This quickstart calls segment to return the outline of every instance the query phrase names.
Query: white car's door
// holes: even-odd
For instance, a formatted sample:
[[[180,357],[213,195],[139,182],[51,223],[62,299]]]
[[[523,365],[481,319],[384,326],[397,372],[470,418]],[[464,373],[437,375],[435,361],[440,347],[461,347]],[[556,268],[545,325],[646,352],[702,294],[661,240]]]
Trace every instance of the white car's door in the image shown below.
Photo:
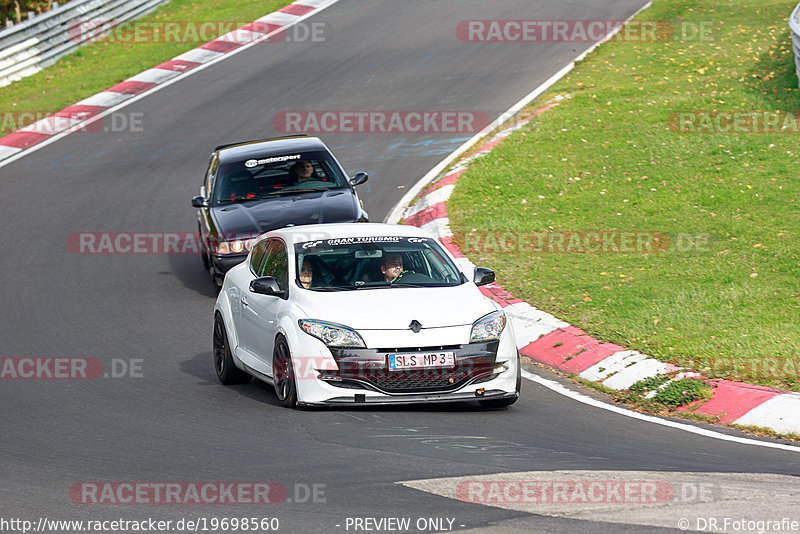
[[[287,304],[285,300],[280,297],[253,293],[248,289],[242,291],[241,308],[241,324],[246,349],[258,362],[258,370],[266,375],[272,376],[272,358],[279,314]],[[266,244],[266,248],[263,260],[255,273],[255,277],[268,276],[274,277],[282,289],[286,289],[288,281],[288,261],[286,248],[283,242],[277,239],[270,239]]]

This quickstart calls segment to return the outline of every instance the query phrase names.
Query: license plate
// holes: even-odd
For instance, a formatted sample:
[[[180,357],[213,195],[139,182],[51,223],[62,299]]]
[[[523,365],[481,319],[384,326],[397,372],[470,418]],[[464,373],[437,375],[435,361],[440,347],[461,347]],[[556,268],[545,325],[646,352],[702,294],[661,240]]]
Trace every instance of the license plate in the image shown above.
[[[455,366],[455,357],[454,352],[427,352],[423,353],[388,354],[389,370],[411,369],[426,368],[446,368]]]

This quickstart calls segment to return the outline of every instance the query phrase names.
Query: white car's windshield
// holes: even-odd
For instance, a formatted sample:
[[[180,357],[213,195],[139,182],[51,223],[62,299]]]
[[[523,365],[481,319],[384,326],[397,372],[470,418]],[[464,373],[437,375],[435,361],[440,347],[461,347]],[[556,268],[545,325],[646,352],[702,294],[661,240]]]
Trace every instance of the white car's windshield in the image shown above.
[[[295,244],[297,284],[307,289],[322,291],[334,291],[379,288],[456,286],[463,282],[460,272],[434,239],[426,238],[390,236],[374,236],[318,240]]]

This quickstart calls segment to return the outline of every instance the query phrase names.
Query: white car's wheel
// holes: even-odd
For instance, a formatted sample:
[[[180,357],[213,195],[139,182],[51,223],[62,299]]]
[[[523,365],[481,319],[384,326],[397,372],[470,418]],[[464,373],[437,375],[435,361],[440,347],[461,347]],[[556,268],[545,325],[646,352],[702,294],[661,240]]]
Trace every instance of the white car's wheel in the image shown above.
[[[274,386],[278,400],[287,407],[292,408],[296,406],[297,402],[297,389],[295,379],[295,375],[288,344],[283,336],[278,336],[276,340],[273,358],[273,366]]]
[[[227,385],[243,383],[250,380],[250,375],[239,369],[235,365],[233,361],[230,347],[228,341],[224,323],[222,318],[219,313],[216,313],[213,335],[213,351],[215,372],[220,382]]]

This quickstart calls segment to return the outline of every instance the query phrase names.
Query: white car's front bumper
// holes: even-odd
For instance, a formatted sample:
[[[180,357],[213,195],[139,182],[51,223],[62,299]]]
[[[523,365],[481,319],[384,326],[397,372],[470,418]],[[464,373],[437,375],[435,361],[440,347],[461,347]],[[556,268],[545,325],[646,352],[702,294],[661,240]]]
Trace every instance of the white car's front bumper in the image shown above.
[[[417,375],[391,372],[386,369],[384,352],[366,349],[350,351],[344,350],[326,360],[337,359],[339,369],[315,373],[303,372],[297,374],[298,405],[373,405],[457,402],[512,398],[518,397],[520,370],[519,357],[512,331],[508,327],[494,345],[496,350],[486,351],[487,344],[464,344],[455,349],[459,364],[450,376],[445,371],[435,377],[437,384],[427,388]],[[454,377],[450,387],[447,382],[449,376]],[[318,350],[323,346],[320,342],[314,347]],[[293,350],[293,360],[297,357]],[[324,351],[330,353],[326,347]]]

